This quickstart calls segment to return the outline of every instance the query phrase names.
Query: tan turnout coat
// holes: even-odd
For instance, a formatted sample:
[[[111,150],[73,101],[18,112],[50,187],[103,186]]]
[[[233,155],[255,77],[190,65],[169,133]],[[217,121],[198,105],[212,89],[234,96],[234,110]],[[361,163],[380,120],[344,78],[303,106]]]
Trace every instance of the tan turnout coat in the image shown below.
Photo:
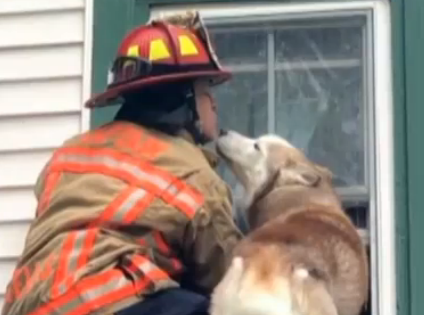
[[[210,166],[212,159],[184,137],[171,137],[128,122],[113,122],[93,131],[72,138],[56,151],[40,175],[35,189],[38,201],[37,216],[30,229],[25,242],[25,248],[6,293],[3,315],[86,314],[100,314],[111,313],[142,300],[146,295],[162,289],[179,286],[183,278],[192,279],[192,285],[201,292],[209,293],[221,278],[228,262],[233,248],[241,236],[232,220],[230,192],[228,188]]]

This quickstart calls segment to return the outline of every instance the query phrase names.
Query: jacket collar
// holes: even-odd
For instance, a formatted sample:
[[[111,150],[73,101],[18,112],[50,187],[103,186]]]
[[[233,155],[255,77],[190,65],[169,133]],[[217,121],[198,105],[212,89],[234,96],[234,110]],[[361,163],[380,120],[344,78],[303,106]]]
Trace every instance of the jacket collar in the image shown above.
[[[181,131],[179,135],[180,137],[194,145],[200,149],[208,162],[212,168],[216,168],[218,165],[220,160],[217,154],[215,154],[212,150],[202,147],[198,146],[195,142],[192,136],[188,131],[184,130],[182,131]]]

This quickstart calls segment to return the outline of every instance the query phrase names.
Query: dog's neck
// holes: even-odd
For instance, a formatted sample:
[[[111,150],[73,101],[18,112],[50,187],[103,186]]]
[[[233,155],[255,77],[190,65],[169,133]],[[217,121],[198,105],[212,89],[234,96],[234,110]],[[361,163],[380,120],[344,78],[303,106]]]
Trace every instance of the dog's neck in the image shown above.
[[[242,211],[243,213],[247,214],[249,209],[256,203],[263,199],[275,189],[278,178],[278,171],[266,182],[259,189],[253,190],[248,190],[244,188],[243,198],[239,201],[238,206]]]
[[[310,204],[327,207],[334,205],[341,207],[340,202],[335,192],[330,185],[321,185],[317,187],[309,187],[293,185],[276,187],[275,185],[270,185],[258,194],[257,194],[247,211],[248,221],[251,229],[257,228],[264,223],[282,214],[289,213],[293,209],[298,209]]]

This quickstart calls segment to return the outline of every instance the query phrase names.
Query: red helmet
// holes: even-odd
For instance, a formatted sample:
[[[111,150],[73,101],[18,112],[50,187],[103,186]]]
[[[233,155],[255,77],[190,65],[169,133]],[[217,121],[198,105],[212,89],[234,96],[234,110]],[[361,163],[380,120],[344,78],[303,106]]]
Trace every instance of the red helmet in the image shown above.
[[[187,19],[182,23],[182,18],[171,17],[167,20],[157,20],[134,29],[125,37],[119,48],[118,52],[108,76],[108,85],[106,91],[93,97],[86,103],[86,108],[98,107],[110,105],[120,98],[126,92],[135,90],[156,84],[172,82],[189,79],[206,78],[213,84],[223,83],[231,77],[231,73],[222,69],[211,46],[207,32],[197,12],[188,16],[190,22],[186,26]]]

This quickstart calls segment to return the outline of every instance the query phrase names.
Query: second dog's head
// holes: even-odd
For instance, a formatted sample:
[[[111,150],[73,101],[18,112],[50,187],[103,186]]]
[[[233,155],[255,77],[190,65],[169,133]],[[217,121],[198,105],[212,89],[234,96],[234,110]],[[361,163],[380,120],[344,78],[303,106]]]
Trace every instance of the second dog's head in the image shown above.
[[[330,171],[310,161],[300,150],[296,148],[285,139],[275,135],[268,134],[255,139],[249,138],[233,131],[226,131],[221,134],[217,141],[217,151],[226,161],[238,179],[244,187],[247,194],[246,198],[251,199],[246,201],[246,203],[251,203],[255,197],[270,185],[279,186],[277,187],[293,185],[312,187],[317,187],[323,185],[331,185],[332,175]]]

